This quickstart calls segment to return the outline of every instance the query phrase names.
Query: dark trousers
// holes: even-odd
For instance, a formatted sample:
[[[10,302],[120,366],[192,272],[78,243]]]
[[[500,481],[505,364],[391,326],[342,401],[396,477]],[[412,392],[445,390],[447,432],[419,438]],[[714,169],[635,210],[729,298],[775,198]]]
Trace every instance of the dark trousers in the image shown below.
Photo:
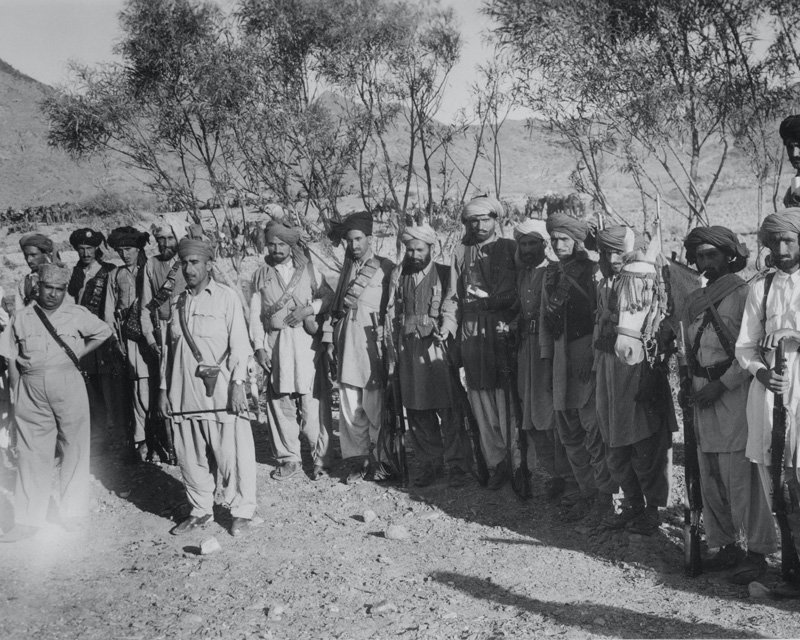
[[[606,447],[606,462],[611,476],[621,487],[625,497],[631,504],[666,507],[669,495],[669,485],[671,434],[668,429],[662,427],[651,435],[635,443],[619,447]]]

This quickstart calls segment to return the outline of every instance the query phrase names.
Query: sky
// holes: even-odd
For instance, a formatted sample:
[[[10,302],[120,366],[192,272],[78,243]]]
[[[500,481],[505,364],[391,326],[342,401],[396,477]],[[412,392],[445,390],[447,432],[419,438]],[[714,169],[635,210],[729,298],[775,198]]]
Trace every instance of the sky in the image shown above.
[[[89,64],[114,60],[112,48],[120,36],[117,23],[117,15],[124,5],[123,0],[0,0],[0,58],[28,76],[50,85],[65,83],[67,78],[68,62],[72,60]],[[478,12],[484,0],[442,0],[442,4],[453,6],[461,22],[462,37],[464,41],[461,60],[452,73],[439,118],[447,122],[469,100],[468,87],[475,77],[475,67],[489,58],[490,50],[482,40],[480,33],[490,22]],[[220,4],[230,4],[233,0],[223,0]]]

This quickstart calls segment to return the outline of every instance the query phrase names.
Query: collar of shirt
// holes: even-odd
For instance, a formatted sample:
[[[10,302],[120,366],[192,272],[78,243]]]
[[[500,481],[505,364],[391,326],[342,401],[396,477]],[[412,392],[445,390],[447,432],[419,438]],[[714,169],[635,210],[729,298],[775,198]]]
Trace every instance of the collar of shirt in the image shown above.
[[[362,258],[361,260],[354,260],[353,264],[356,270],[360,270],[373,255],[373,251],[370,249]]]
[[[776,270],[776,279],[784,282],[791,281],[791,284],[794,285],[800,283],[800,269],[791,274],[788,274],[780,270]]]
[[[285,284],[287,284],[291,278],[296,268],[292,259],[288,257],[288,259],[281,263],[275,264],[273,268],[279,273]]]
[[[434,261],[431,259],[427,265],[421,270],[412,274],[413,280],[416,285],[424,279],[430,272],[433,267]]]

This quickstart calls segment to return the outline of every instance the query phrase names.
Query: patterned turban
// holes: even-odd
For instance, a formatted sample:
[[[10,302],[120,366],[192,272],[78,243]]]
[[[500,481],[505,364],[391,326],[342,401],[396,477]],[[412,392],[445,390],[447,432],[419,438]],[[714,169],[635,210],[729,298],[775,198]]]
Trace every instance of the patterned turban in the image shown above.
[[[367,211],[361,211],[349,215],[340,222],[332,221],[330,230],[328,236],[336,246],[345,238],[348,231],[355,230],[362,232],[365,236],[371,236],[373,231],[373,217],[371,213]]]
[[[407,246],[410,241],[414,240],[418,240],[430,245],[436,244],[437,236],[435,231],[428,223],[424,223],[416,226],[406,226],[403,231],[400,237],[401,242]]]
[[[302,237],[302,231],[300,228],[288,225],[282,222],[274,221],[269,221],[264,231],[267,244],[274,238],[279,238],[287,244],[293,247],[299,243]]]
[[[39,280],[39,282],[58,286],[63,285],[67,285],[71,277],[71,271],[67,268],[60,264],[47,263],[39,266],[37,271]]]
[[[73,231],[69,238],[69,241],[73,248],[77,249],[81,245],[86,245],[97,248],[105,241],[105,237],[101,232],[95,231],[89,228],[83,228]]]
[[[620,225],[615,225],[602,230],[598,230],[596,236],[597,247],[600,252],[605,250],[621,254],[633,252],[644,248],[644,237],[640,234],[634,231],[631,227]]]
[[[690,232],[684,241],[687,263],[696,264],[696,251],[699,246],[706,244],[716,247],[733,259],[730,265],[731,272],[735,273],[742,270],[746,265],[749,251],[745,244],[739,241],[738,236],[730,229],[720,226],[711,226],[707,227],[697,227]]]
[[[211,242],[204,240],[185,237],[178,243],[178,255],[181,260],[192,255],[196,255],[205,257],[209,260],[214,260],[214,248]]]
[[[27,247],[35,247],[44,253],[53,253],[54,247],[52,240],[43,234],[35,233],[23,235],[19,241],[21,249],[23,250]]]
[[[800,115],[790,115],[781,122],[779,129],[779,133],[785,144],[788,137],[790,137],[796,140],[800,140]]]
[[[792,233],[800,235],[800,208],[788,208],[769,215],[763,221],[758,234],[760,241],[764,244],[769,234],[778,233]]]
[[[494,218],[504,215],[504,209],[502,203],[495,198],[487,195],[482,195],[474,198],[466,205],[462,213],[461,219],[463,223],[471,218],[487,214]]]
[[[116,250],[120,248],[131,247],[143,249],[149,241],[149,233],[138,230],[130,226],[125,226],[114,229],[109,235],[107,243],[112,249]]]
[[[552,214],[547,218],[546,225],[547,232],[551,235],[555,232],[564,233],[578,243],[583,243],[587,236],[588,232],[588,226],[585,222],[563,213],[558,212]]]
[[[514,229],[513,233],[515,241],[519,241],[523,237],[529,235],[535,236],[544,241],[549,240],[549,235],[546,227],[546,223],[544,220],[536,219],[529,219],[517,224]]]
[[[160,216],[159,220],[151,225],[151,231],[154,238],[172,235],[178,241],[187,235],[187,225],[185,220],[179,214],[171,213],[165,213]]]

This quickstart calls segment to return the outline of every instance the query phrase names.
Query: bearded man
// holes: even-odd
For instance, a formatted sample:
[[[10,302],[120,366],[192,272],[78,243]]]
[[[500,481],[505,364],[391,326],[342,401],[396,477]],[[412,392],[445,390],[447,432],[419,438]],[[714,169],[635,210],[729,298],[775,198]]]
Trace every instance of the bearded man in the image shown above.
[[[321,379],[322,346],[317,317],[328,313],[334,292],[301,249],[301,229],[271,220],[264,229],[268,254],[265,264],[253,275],[250,311],[250,336],[255,348],[255,359],[266,373],[269,425],[279,467],[271,474],[274,480],[287,480],[302,472],[300,437],[301,432],[309,444],[313,465],[310,476],[313,481],[319,480],[331,463],[329,432],[322,426],[320,396],[325,388]]]
[[[478,196],[466,204],[461,218],[467,232],[453,254],[450,272],[449,292],[444,311],[453,321],[459,319],[456,341],[460,348],[460,359],[465,371],[467,392],[472,409],[479,426],[481,448],[490,474],[488,489],[499,490],[511,476],[513,461],[507,460],[507,446],[516,451],[517,424],[508,391],[503,386],[501,370],[511,355],[500,350],[505,348],[498,334],[513,318],[513,307],[516,295],[515,241],[497,236],[497,218],[504,214],[502,203],[489,196]],[[443,328],[454,326],[452,322],[444,324]]]
[[[333,332],[323,336],[329,359],[337,359],[340,406],[340,440],[342,456],[346,462],[345,483],[352,483],[367,477],[374,477],[380,461],[373,455],[382,422],[385,384],[380,343],[381,331],[374,328],[371,315],[376,314],[381,324],[385,319],[390,296],[391,275],[394,265],[390,260],[374,254],[372,246],[373,217],[368,211],[352,213],[339,224],[334,225],[329,235],[336,245],[343,241],[345,245],[345,261],[335,292],[330,313]]]
[[[544,497],[548,500],[557,500],[564,494],[571,495],[577,493],[577,486],[564,448],[557,434],[555,412],[553,406],[553,392],[542,365],[541,347],[539,341],[540,327],[540,314],[545,272],[550,262],[545,255],[549,237],[544,220],[531,219],[518,224],[513,231],[521,266],[517,273],[518,316],[516,321],[519,340],[517,383],[522,405],[522,429],[532,441],[535,458],[535,468],[547,478],[544,489]]]
[[[790,115],[781,122],[779,129],[779,133],[787,153],[788,159],[791,165],[796,170],[796,175],[793,179],[792,183],[784,195],[783,203],[785,207],[800,207],[800,115]]]
[[[54,245],[51,239],[39,233],[30,233],[21,237],[19,243],[27,265],[31,271],[20,282],[15,293],[15,310],[19,311],[38,298],[38,270],[39,266],[53,262]]]
[[[580,490],[579,497],[562,499],[562,505],[570,508],[564,516],[567,521],[579,520],[592,513],[599,520],[613,512],[613,495],[619,487],[610,475],[605,457],[605,445],[597,422],[592,341],[597,303],[597,265],[588,258],[583,246],[589,230],[585,223],[563,213],[555,213],[547,218],[547,230],[558,261],[547,268],[542,299],[540,340],[541,352],[553,392],[553,402],[556,413],[558,431]]]
[[[615,352],[618,305],[614,289],[623,266],[623,256],[644,247],[643,237],[627,226],[617,225],[596,232],[596,242],[600,257],[600,268],[604,277],[598,287],[598,302],[594,335],[597,421],[605,445],[607,466],[612,479],[621,486],[625,499],[620,513],[608,513],[603,522],[605,527],[612,530],[627,528],[633,533],[651,535],[656,532],[660,523],[659,508],[666,507],[669,495],[669,448],[671,444],[671,428],[675,423],[674,418],[670,423],[668,411],[651,391],[666,384],[666,379],[646,362],[631,366],[621,362]]]
[[[403,263],[398,274],[393,309],[397,338],[398,363],[402,403],[407,411],[410,436],[416,458],[422,466],[414,481],[415,486],[424,487],[432,484],[442,475],[443,463],[446,467],[449,487],[456,488],[464,485],[469,467],[465,453],[467,445],[453,410],[453,401],[449,387],[444,383],[450,378],[442,347],[443,337],[455,333],[455,323],[444,315],[442,307],[447,295],[449,268],[432,260],[432,248],[437,240],[436,232],[427,224],[405,227],[400,239],[406,249]]]

